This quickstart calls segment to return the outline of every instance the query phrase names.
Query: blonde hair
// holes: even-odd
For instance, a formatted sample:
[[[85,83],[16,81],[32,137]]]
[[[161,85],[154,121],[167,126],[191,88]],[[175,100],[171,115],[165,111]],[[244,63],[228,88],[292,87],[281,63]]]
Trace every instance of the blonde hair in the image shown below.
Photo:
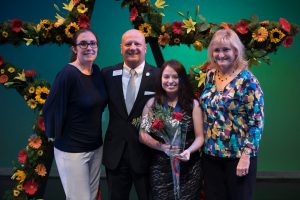
[[[245,58],[245,48],[237,34],[232,30],[230,29],[221,29],[214,33],[214,34],[210,43],[208,47],[208,56],[212,66],[211,67],[215,68],[216,66],[215,61],[214,63],[213,53],[215,46],[222,45],[229,45],[233,48],[234,48],[237,53],[237,55],[234,64],[234,68],[237,69],[239,68],[246,69],[248,68],[248,63],[246,59]]]

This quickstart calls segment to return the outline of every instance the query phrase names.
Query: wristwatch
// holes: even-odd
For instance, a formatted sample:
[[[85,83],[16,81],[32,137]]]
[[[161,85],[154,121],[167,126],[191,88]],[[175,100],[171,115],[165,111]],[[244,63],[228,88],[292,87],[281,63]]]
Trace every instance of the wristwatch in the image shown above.
[[[252,151],[250,148],[245,147],[243,150],[243,153],[249,156],[251,155]]]

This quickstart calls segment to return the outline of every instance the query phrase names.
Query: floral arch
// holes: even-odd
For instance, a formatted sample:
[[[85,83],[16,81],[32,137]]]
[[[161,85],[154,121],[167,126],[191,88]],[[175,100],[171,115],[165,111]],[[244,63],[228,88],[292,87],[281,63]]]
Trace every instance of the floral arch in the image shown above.
[[[270,61],[268,54],[277,51],[279,46],[289,47],[293,41],[293,37],[298,33],[298,27],[294,24],[289,23],[286,19],[280,17],[279,22],[261,21],[255,16],[250,19],[242,19],[236,23],[226,23],[216,24],[206,22],[205,18],[199,14],[199,7],[196,7],[196,14],[194,18],[179,12],[178,13],[182,20],[171,22],[163,22],[163,11],[167,6],[165,0],[157,0],[153,3],[149,0],[123,0],[120,6],[129,8],[130,16],[130,20],[135,28],[143,32],[147,40],[153,48],[152,48],[158,67],[164,61],[159,47],[182,45],[192,46],[195,50],[200,51],[207,47],[214,32],[221,28],[230,28],[237,32],[245,46],[250,64],[257,65],[262,61],[269,63]],[[7,191],[4,196],[5,200],[14,199],[31,199],[42,198],[44,189],[43,184],[47,179],[52,161],[48,159],[49,155],[53,157],[51,149],[53,145],[44,134],[45,130],[41,110],[50,90],[50,85],[47,81],[38,79],[35,70],[24,70],[9,63],[0,55],[0,83],[6,88],[16,89],[19,94],[23,96],[28,106],[38,114],[33,129],[35,134],[28,139],[28,144],[19,152],[18,161],[14,167],[12,178],[15,182],[15,186]],[[64,43],[71,43],[71,39],[74,33],[81,28],[89,27],[90,20],[94,5],[95,0],[68,0],[68,3],[62,5],[62,9],[67,12],[62,16],[61,9],[58,5],[53,5],[59,14],[55,16],[56,20],[43,19],[37,24],[29,22],[24,22],[18,19],[14,19],[6,22],[0,22],[0,44],[8,44],[19,45],[23,43],[27,45],[44,45],[50,43],[54,43],[60,45]],[[197,93],[202,85],[204,74],[202,70],[204,66],[191,67],[189,71],[191,76],[191,80]]]

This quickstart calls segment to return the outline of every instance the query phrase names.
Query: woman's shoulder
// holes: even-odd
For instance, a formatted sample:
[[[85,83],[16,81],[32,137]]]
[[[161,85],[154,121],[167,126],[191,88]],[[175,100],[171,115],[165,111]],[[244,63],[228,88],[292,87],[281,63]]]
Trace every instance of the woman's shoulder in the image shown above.
[[[70,64],[66,64],[58,73],[56,77],[56,79],[60,80],[61,81],[69,81],[71,79],[76,78],[77,68],[74,66]]]
[[[146,106],[148,107],[152,107],[154,105],[155,101],[155,97],[152,97],[147,101]]]

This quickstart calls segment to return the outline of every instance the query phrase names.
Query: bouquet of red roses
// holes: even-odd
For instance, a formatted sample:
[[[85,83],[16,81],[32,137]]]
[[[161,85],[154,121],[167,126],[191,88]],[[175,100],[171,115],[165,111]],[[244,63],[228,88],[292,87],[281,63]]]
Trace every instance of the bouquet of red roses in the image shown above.
[[[186,124],[182,122],[183,114],[180,112],[176,112],[171,108],[166,108],[162,106],[157,103],[152,107],[147,114],[143,116],[141,124],[141,128],[150,133],[150,132],[163,139],[165,143],[170,145],[170,149],[165,152],[170,158],[174,187],[174,192],[175,200],[180,200],[180,159],[177,157],[180,157],[180,153],[184,150],[185,146],[186,132]]]

